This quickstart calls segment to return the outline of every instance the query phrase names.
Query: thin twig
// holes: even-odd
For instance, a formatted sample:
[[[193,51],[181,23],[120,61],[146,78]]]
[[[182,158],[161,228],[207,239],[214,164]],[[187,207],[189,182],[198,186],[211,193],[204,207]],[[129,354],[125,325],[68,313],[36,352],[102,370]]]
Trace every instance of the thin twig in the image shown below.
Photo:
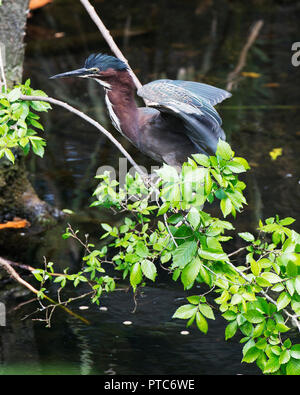
[[[6,272],[16,281],[20,284],[28,289],[32,292],[37,295],[39,294],[39,291],[30,284],[23,279],[19,275],[13,268],[10,261],[1,257],[0,258],[0,266],[3,267]],[[57,303],[49,297],[47,295],[43,294],[44,298],[46,299],[55,305],[60,307],[66,312],[72,316],[80,320],[86,324],[90,324],[89,321],[77,314],[73,312],[69,309],[63,305]]]
[[[228,253],[228,257],[235,255],[244,250],[249,246],[244,246],[246,247],[242,247],[235,251],[229,254]]]
[[[80,0],[82,4],[100,31],[104,38],[108,44],[111,50],[116,56],[127,64],[129,72],[132,77],[137,89],[141,89],[142,85],[138,79],[129,65],[127,60],[122,53],[116,44],[108,29],[105,26],[93,7],[88,0]]]
[[[11,261],[9,261],[9,263],[11,266],[15,266],[21,269],[26,270],[34,274],[34,272],[38,269],[29,265],[21,264],[17,262]],[[44,269],[44,273],[48,275],[55,276],[53,277],[64,276],[68,276],[68,274],[62,273],[57,273],[53,272],[49,273],[46,269]]]
[[[293,320],[292,321],[298,329],[300,333],[300,324],[298,320],[297,319],[297,315],[293,315],[289,313],[286,309],[281,310],[289,317]],[[231,268],[237,272],[247,283],[251,284],[251,280],[250,282],[249,280],[246,275],[245,275],[238,269],[228,260],[227,262]],[[276,301],[272,298],[265,292],[262,290],[259,292],[268,300],[276,306],[278,306],[277,305]]]
[[[242,49],[241,53],[240,54],[238,62],[236,67],[228,76],[226,90],[231,91],[237,77],[246,64],[246,60],[248,52],[251,47],[255,41],[264,23],[263,20],[258,20],[254,25],[251,30],[248,38],[246,43]]]
[[[1,80],[1,85],[5,86],[4,87],[6,93],[7,91],[7,86],[5,74],[4,69],[4,63],[2,55],[1,45],[0,47],[0,64]]]
[[[66,109],[71,112],[80,117],[95,127],[102,133],[116,146],[132,165],[136,170],[142,177],[144,181],[148,181],[148,176],[140,167],[134,160],[131,156],[119,142],[119,141],[114,138],[112,134],[108,132],[105,128],[96,121],[82,112],[68,104],[64,102],[50,97],[38,96],[31,96],[21,95],[19,99],[26,101],[42,101],[57,105]]]
[[[163,215],[163,216],[165,224],[165,225],[170,236],[175,246],[178,247],[178,245],[170,229],[167,220],[168,222],[168,218],[166,214]]]

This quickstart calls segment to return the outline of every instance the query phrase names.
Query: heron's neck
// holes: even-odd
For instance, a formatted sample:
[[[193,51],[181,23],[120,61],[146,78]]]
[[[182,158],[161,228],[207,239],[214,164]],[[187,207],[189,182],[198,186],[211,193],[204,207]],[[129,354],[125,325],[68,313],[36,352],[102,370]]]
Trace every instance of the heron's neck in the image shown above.
[[[113,124],[119,132],[129,139],[133,144],[138,145],[139,130],[138,119],[138,110],[134,99],[135,87],[133,83],[128,84],[128,80],[126,83],[122,83],[122,81],[116,81],[111,85],[111,89],[106,90],[105,100]]]

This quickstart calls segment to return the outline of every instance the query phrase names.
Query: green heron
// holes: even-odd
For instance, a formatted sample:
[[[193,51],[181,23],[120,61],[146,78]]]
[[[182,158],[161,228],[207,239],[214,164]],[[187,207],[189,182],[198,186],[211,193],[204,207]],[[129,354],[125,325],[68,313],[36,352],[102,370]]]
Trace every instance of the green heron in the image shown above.
[[[162,79],[148,83],[138,90],[137,94],[146,100],[147,107],[138,108],[134,98],[136,87],[125,63],[116,57],[103,54],[92,54],[86,60],[83,68],[53,76],[50,78],[75,77],[92,78],[105,88],[105,100],[112,122],[116,129],[143,153],[161,163],[166,163],[173,166],[179,166],[195,153],[203,153],[207,155],[214,155],[219,139],[225,140],[225,133],[221,127],[222,121],[214,106],[232,95],[229,92],[203,83],[177,80]]]

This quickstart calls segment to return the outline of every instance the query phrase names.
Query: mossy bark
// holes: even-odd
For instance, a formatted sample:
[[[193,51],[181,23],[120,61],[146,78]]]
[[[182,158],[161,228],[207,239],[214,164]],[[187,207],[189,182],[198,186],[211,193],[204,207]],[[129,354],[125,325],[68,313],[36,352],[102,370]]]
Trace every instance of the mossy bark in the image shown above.
[[[55,221],[53,215],[56,211],[38,197],[28,179],[23,156],[19,151],[14,165],[10,164],[5,158],[0,159],[0,221],[17,216],[28,219],[30,223],[37,222],[40,224],[51,223]],[[23,64],[25,47],[24,40],[29,0],[4,0],[0,9],[0,40],[2,56],[4,60],[4,68],[8,88],[22,81]]]
[[[20,83],[22,79],[24,54],[25,50],[24,44],[24,40],[29,0],[4,0],[0,8],[0,40],[3,53],[5,73],[7,82],[10,87],[16,83]]]
[[[57,221],[53,218],[59,214],[56,209],[52,207],[40,199],[37,195],[28,179],[27,173],[23,156],[21,154],[16,160],[14,165],[4,159],[0,159],[0,223],[6,220],[10,220],[15,217],[27,218],[32,223],[37,223],[40,225],[47,225],[52,224]]]

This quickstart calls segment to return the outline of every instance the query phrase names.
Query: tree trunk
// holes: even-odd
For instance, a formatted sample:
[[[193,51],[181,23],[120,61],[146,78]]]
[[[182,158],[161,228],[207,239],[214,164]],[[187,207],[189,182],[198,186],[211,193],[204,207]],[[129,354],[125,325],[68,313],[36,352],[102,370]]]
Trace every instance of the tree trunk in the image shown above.
[[[16,216],[28,219],[30,223],[36,222],[40,225],[45,223],[49,224],[54,222],[54,215],[58,212],[44,202],[39,199],[30,183],[28,179],[23,155],[18,150],[16,160],[14,166],[3,157],[0,161],[0,222],[11,219]],[[22,79],[24,52],[24,40],[29,0],[3,0],[0,9],[0,45],[4,67],[7,85],[11,87],[16,84],[21,83]],[[4,238],[0,237],[0,244]],[[3,231],[2,229],[1,236],[3,236]]]
[[[24,54],[24,45],[23,41],[25,33],[28,6],[29,0],[3,0],[2,5],[0,8],[0,37],[2,50],[5,66],[5,72],[8,85],[11,87],[15,84],[21,82],[22,78]]]

